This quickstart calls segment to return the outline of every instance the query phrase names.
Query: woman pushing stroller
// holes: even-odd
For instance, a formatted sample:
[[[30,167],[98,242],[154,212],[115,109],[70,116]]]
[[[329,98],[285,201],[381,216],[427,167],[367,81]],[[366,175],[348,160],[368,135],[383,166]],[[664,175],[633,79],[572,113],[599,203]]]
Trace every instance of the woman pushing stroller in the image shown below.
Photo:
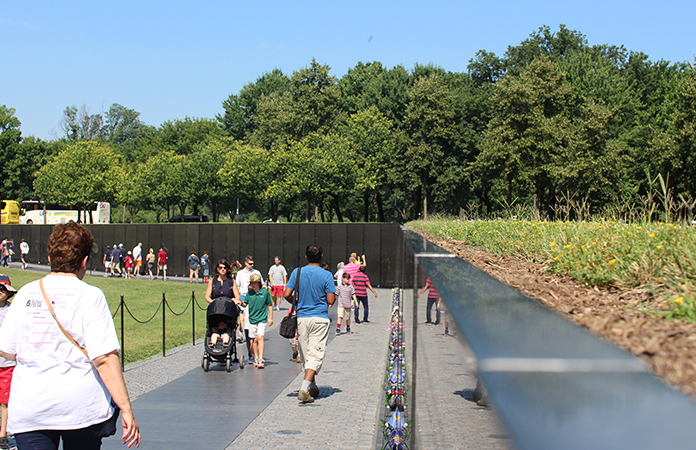
[[[209,305],[207,311],[207,330],[205,344],[205,350],[202,362],[203,369],[207,372],[211,361],[213,360],[226,364],[227,372],[231,370],[231,363],[238,363],[243,368],[243,360],[239,361],[236,350],[236,343],[234,339],[239,313],[238,307],[241,303],[238,289],[232,277],[228,276],[230,269],[230,263],[223,259],[218,262],[215,270],[216,274],[208,284],[206,291],[205,298]]]

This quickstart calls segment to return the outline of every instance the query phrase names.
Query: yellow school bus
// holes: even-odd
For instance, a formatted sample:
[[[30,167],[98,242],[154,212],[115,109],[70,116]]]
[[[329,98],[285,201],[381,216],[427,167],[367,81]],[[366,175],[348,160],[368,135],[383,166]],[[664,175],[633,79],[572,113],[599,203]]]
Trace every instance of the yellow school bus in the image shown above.
[[[1,216],[0,223],[5,224],[19,224],[19,218],[20,208],[18,202],[13,200],[4,200],[0,202],[1,212]]]

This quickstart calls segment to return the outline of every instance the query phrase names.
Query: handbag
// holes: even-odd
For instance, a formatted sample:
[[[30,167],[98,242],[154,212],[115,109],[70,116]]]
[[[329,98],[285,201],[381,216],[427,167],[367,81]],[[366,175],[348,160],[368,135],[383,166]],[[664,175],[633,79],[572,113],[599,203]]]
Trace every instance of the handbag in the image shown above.
[[[301,267],[299,267],[297,273],[295,291],[290,312],[289,315],[285,316],[280,323],[279,334],[283,337],[290,339],[295,337],[297,330],[297,324],[296,305],[299,298],[299,290]]]
[[[101,427],[96,431],[97,437],[108,437],[114,435],[116,432],[116,425],[120,412],[120,408],[114,403],[112,398],[111,405],[114,410],[112,416],[108,419],[101,423]],[[58,320],[51,304],[46,294],[43,284],[43,279],[39,279],[39,284],[43,297],[50,312],[59,327],[65,336],[77,347],[81,350],[88,360],[90,359],[85,348],[80,345],[67,331]]]

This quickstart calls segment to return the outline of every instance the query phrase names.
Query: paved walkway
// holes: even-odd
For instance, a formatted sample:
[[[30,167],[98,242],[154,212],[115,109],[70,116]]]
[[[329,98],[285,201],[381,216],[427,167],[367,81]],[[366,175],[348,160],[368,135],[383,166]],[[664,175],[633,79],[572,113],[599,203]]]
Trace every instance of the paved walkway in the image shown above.
[[[330,310],[333,320],[324,366],[316,379],[322,395],[313,403],[302,405],[296,399],[302,376],[300,365],[289,361],[290,349],[286,340],[277,335],[277,327],[272,327],[267,336],[267,367],[262,370],[249,365],[241,370],[235,365],[231,374],[214,362],[209,373],[204,373],[200,366],[203,349],[200,342],[170,350],[165,358],[160,356],[126,366],[125,377],[143,434],[141,449],[169,449],[182,445],[208,449],[373,449],[382,447],[380,419],[384,419],[382,390],[389,340],[388,323],[391,305],[391,290],[377,289],[379,298],[370,297],[370,324],[353,324],[353,335],[334,336],[335,309]],[[476,383],[472,372],[471,357],[456,338],[443,336],[444,326],[422,325],[418,329],[420,350],[417,408],[420,449],[467,448],[502,450],[510,448],[506,433],[498,423],[493,409],[478,407],[470,397]],[[103,449],[122,449],[122,445],[117,437],[104,440]],[[411,304],[410,292],[404,292],[406,306]],[[410,319],[406,318],[407,333],[410,332]]]

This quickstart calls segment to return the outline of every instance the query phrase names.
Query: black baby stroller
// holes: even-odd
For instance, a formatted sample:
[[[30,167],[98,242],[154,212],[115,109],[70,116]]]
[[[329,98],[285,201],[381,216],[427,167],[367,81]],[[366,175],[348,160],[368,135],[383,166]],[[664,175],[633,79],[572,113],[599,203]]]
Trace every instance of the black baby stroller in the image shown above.
[[[238,363],[241,370],[244,368],[244,361],[238,359],[236,348],[236,337],[237,319],[239,314],[239,310],[236,304],[230,299],[226,297],[220,297],[213,300],[207,308],[206,335],[204,342],[205,349],[201,365],[204,371],[208,372],[211,360],[214,360],[225,364],[227,372],[231,372],[231,367],[233,363]],[[219,338],[215,346],[211,345],[211,337],[213,330],[221,321],[228,325],[228,331],[230,338],[228,345],[222,345],[222,337]]]

